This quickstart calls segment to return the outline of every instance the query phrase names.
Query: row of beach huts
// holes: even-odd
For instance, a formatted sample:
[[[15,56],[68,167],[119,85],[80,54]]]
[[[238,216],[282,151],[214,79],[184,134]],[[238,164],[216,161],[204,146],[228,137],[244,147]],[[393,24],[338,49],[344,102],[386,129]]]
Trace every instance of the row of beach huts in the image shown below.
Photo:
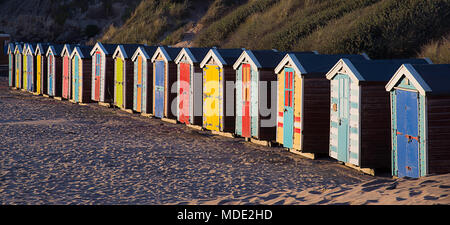
[[[450,172],[450,65],[433,64],[428,59],[407,59],[373,60],[365,55],[328,55],[315,52],[281,52],[274,50],[221,49],[215,48],[175,48],[167,46],[152,46],[133,44],[104,44],[97,42],[95,46],[22,43],[10,43],[8,47],[9,67],[9,86],[26,90],[33,93],[81,104],[97,102],[137,113],[212,131],[219,134],[230,134],[257,143],[278,144],[296,153],[313,158],[325,154],[351,167],[373,174],[375,170],[390,169],[395,177],[418,177],[433,174]]]

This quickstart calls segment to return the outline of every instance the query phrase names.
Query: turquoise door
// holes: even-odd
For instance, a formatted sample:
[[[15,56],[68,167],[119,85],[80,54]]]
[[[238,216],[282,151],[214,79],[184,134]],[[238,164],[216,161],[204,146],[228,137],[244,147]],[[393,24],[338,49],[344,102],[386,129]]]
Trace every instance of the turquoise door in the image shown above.
[[[79,80],[79,58],[76,54],[74,57],[74,100],[77,102],[79,102],[79,89],[80,85]]]
[[[285,71],[284,81],[285,83],[284,88],[285,86],[284,93],[284,103],[283,126],[283,146],[287,148],[293,148],[293,139],[294,117],[294,110],[293,106],[294,94],[294,70],[291,68],[286,68]]]
[[[349,76],[345,75],[339,75],[334,78],[338,80],[338,108],[337,106],[338,114],[338,154],[337,158],[339,161],[348,162],[348,154],[349,148],[348,144],[349,136],[349,119],[350,99],[349,94],[350,96],[350,80]]]

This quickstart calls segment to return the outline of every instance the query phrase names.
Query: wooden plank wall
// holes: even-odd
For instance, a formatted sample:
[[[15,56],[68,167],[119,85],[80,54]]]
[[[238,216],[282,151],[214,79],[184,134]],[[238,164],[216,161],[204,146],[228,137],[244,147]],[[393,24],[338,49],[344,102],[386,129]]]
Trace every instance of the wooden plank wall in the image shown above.
[[[390,95],[384,88],[387,82],[360,82],[361,88],[361,120],[360,133],[361,131],[360,164],[360,168],[380,168],[389,169],[391,166],[391,140],[390,123],[391,119],[390,106]]]
[[[329,153],[330,117],[330,81],[324,77],[316,78],[305,78],[303,78],[304,82],[303,113],[302,117],[303,127],[303,152],[312,153]]]
[[[62,97],[62,58],[58,56],[55,56],[54,59],[55,68],[54,81],[55,85],[54,86],[55,93],[54,97]]]
[[[230,100],[226,99],[228,95],[227,90],[226,83],[227,81],[236,82],[236,73],[232,66],[224,66],[226,67],[222,68],[223,72],[223,81],[224,79],[223,86],[223,91],[222,95],[223,101],[223,106],[224,104],[223,111],[224,124],[222,132],[226,132],[233,133],[235,132],[235,126],[236,122],[235,119],[235,115],[236,109],[234,109],[234,112],[232,116],[227,115],[227,106],[226,102]],[[233,93],[229,93],[233,95],[233,104],[228,105],[234,107],[236,100],[235,89],[233,89]]]
[[[449,151],[450,141],[449,137],[450,133],[450,96],[437,96],[430,94],[427,99],[428,127],[428,167],[429,169],[428,174],[441,173],[446,173],[450,172],[450,149]]]
[[[195,107],[193,106],[198,105],[200,108],[194,110],[193,124],[196,125],[202,126],[202,114],[203,108],[202,110],[203,105],[202,100],[203,102],[203,95],[202,97],[203,91],[202,76],[203,70],[204,69],[200,68],[199,64],[194,64],[193,67],[194,74],[193,74],[191,82],[191,86],[193,83],[195,88],[193,92],[194,96],[193,95],[194,103],[190,104],[190,107]],[[199,81],[199,85],[195,85],[196,81]],[[198,74],[198,78],[194,76]],[[197,116],[195,116],[195,113],[197,113]]]
[[[48,67],[47,62],[48,64],[47,58],[45,55],[41,55],[41,61],[42,65],[41,70],[41,93],[44,94],[48,94]]]
[[[104,100],[102,100],[106,103],[113,103],[114,93],[114,59],[110,56],[106,56],[106,61],[104,75],[105,77],[104,82],[104,90],[102,90],[104,93]]]
[[[173,62],[169,62],[168,65],[168,70],[166,74],[166,83],[167,81],[166,89],[166,98],[165,103],[166,117],[170,119],[177,119],[177,110],[175,107],[172,111],[172,105],[174,101],[176,101],[177,96],[177,92],[173,93],[172,92],[172,87],[177,81],[177,76],[178,78],[177,71],[177,64]]]
[[[276,137],[277,108],[277,102],[276,98],[277,96],[277,92],[272,90],[272,82],[277,81],[277,77],[273,70],[264,69],[259,71],[259,81],[266,82],[267,86],[264,87],[264,91],[262,86],[260,86],[258,95],[259,101],[259,110],[258,114],[259,119],[258,122],[259,130],[258,139],[263,140],[271,141],[275,141]],[[262,115],[261,111],[263,98],[267,105],[263,108],[271,109],[271,113],[268,115]],[[261,126],[261,121],[264,120],[266,125],[271,118],[270,126]],[[272,100],[276,100],[273,103]],[[265,92],[265,95],[261,95],[264,93]]]
[[[125,68],[124,81],[124,101],[124,105],[126,109],[132,109],[133,107],[134,84],[134,64],[132,60],[130,59],[125,59],[124,64]]]
[[[84,103],[88,103],[92,102],[91,98],[92,90],[92,59],[81,59],[82,65],[81,77],[82,79],[82,95],[81,102]]]
[[[147,83],[146,88],[147,91],[146,96],[147,94],[146,101],[146,113],[152,113],[153,115],[154,98],[153,100],[154,92],[154,66],[150,59],[146,61],[147,69],[147,80],[146,78]],[[142,75],[145,76],[145,74]]]

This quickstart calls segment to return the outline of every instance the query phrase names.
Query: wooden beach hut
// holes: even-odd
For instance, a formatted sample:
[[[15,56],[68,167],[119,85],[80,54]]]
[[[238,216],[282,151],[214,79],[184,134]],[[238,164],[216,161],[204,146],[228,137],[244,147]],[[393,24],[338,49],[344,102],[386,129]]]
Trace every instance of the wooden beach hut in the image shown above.
[[[47,61],[47,65],[48,91],[48,95],[54,97],[61,97],[62,93],[62,59],[61,54],[62,50],[64,47],[64,45],[57,45],[51,44],[48,48],[46,53]]]
[[[177,120],[182,123],[200,126],[202,125],[202,70],[199,65],[201,61],[206,55],[210,49],[208,48],[183,48],[175,59],[175,63],[177,64],[177,89],[178,93],[177,102]]]
[[[302,154],[311,158],[316,158],[318,154],[324,154],[328,153],[329,145],[329,112],[330,86],[329,81],[325,78],[325,74],[331,69],[340,58],[345,57],[357,60],[367,60],[367,56],[363,55],[336,55],[306,54],[302,52],[284,54],[284,56],[274,70],[278,81],[277,93],[276,126],[276,142],[296,153]]]
[[[35,54],[36,44],[30,44],[32,43],[28,44],[24,52],[25,52],[26,62],[26,75],[27,91],[32,92],[36,92],[36,69]]]
[[[23,80],[22,76],[23,72],[23,59],[22,55],[23,49],[23,44],[21,43],[19,43],[15,45],[14,56],[15,54],[15,61],[14,59],[15,65],[15,87],[18,88],[22,88]]]
[[[72,85],[71,89],[72,91],[71,96],[72,96],[71,100],[76,103],[87,103],[91,102],[91,95],[92,87],[91,89],[92,81],[92,59],[90,53],[92,46],[79,46],[74,46],[74,47],[70,56],[72,79]]]
[[[67,99],[71,99],[71,89],[72,85],[71,80],[71,62],[70,58],[74,46],[69,44],[65,44],[61,53],[62,61],[62,98]]]
[[[207,54],[200,64],[200,66],[203,70],[203,127],[209,130],[217,132],[232,133],[234,134],[235,130],[235,91],[236,73],[233,68],[233,65],[242,53],[243,49],[220,49],[212,48]]]
[[[176,99],[178,93],[172,91],[173,87],[177,80],[177,66],[174,60],[178,55],[182,48],[173,48],[165,46],[159,46],[153,55],[151,60],[153,64],[153,72],[154,76],[153,83],[153,116],[160,118],[165,118],[173,120],[177,118],[177,111],[176,107],[172,107],[173,103]]]
[[[132,82],[133,92],[132,109],[137,112],[145,114],[153,114],[153,64],[151,58],[156,51],[158,47],[154,46],[139,46],[136,50],[131,59],[133,63],[133,84]]]
[[[8,43],[7,51],[8,59],[8,85],[11,87],[15,86],[15,57],[14,52],[16,43]]]
[[[432,65],[420,65],[404,64],[397,71],[386,86],[386,91],[390,92],[391,108],[391,130],[392,152],[391,159],[393,176],[402,177],[406,176],[415,178],[431,174],[446,173],[450,172],[450,150],[449,152],[450,141],[447,136],[450,132],[450,89],[448,85],[450,82],[450,64]]]
[[[113,102],[114,94],[114,64],[112,56],[117,46],[116,44],[103,44],[98,41],[91,51],[90,54],[92,58],[92,75],[93,73],[91,99],[98,102],[105,103],[109,104]]]
[[[47,83],[48,85],[47,78],[47,59],[45,56],[47,50],[49,46],[49,44],[38,43],[36,46],[35,52],[34,52],[36,64],[36,93],[39,94],[48,94],[47,89],[48,88]]]
[[[133,95],[134,73],[134,66],[133,62],[131,58],[136,51],[140,45],[135,45],[118,45],[113,55],[114,63],[114,105],[120,108],[125,109],[131,109],[133,106]]]
[[[276,92],[272,92],[272,88],[276,83],[276,78],[273,71],[276,66],[283,58],[286,53],[273,50],[244,50],[233,66],[236,78],[236,101],[235,134],[247,138],[254,138],[260,140],[271,141],[275,140],[276,129],[275,125],[276,117],[271,118],[276,114]]]
[[[330,136],[329,155],[351,167],[355,167],[367,173],[374,174],[375,169],[390,169],[390,104],[389,95],[385,90],[385,85],[398,68],[404,63],[426,64],[429,62],[425,59],[385,60],[357,61],[344,58],[339,60],[331,70],[326,74],[326,78],[330,81],[331,99],[330,97]]]

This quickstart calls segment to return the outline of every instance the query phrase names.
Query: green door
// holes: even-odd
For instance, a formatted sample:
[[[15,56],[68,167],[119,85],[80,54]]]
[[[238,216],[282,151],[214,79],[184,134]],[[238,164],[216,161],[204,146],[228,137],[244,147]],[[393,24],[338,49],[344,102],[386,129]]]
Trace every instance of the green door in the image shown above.
[[[116,106],[124,108],[123,99],[123,61],[121,58],[117,57],[116,60],[116,81],[115,85],[116,91],[115,89],[116,97]]]
[[[349,76],[345,75],[338,75],[337,77],[339,86],[338,93],[339,93],[338,98],[338,154],[337,158],[339,161],[348,162],[348,151],[349,145],[348,147],[349,133],[349,117],[350,101],[349,97],[350,91],[350,81]]]

